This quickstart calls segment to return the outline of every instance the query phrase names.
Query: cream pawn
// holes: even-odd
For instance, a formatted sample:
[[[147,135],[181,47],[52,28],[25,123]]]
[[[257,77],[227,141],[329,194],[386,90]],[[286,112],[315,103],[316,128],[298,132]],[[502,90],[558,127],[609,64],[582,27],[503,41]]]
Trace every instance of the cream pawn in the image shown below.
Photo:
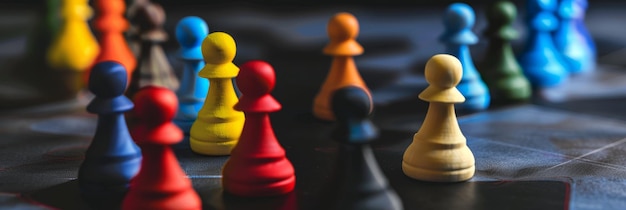
[[[222,32],[215,32],[208,35],[204,40],[201,47],[203,56],[206,63],[205,67],[197,74],[201,77],[208,78],[211,84],[206,98],[204,104],[200,110],[197,117],[192,126],[190,132],[190,144],[193,151],[200,154],[209,155],[229,155],[234,146],[236,145],[241,134],[243,126],[245,120],[243,112],[237,111],[233,108],[238,101],[233,85],[232,79],[238,75],[239,68],[232,63],[236,53],[236,45],[234,40],[229,34]]]
[[[420,94],[419,98],[430,103],[426,117],[419,131],[414,135],[413,141],[404,152],[402,166],[403,172],[408,176],[418,180],[438,182],[455,182],[469,180],[474,174],[475,170],[473,154],[466,144],[466,140],[459,127],[455,112],[454,104],[465,102],[465,97],[455,88],[462,78],[462,66],[459,60],[452,55],[440,54],[432,57],[427,63],[425,69],[425,76],[429,86]]]

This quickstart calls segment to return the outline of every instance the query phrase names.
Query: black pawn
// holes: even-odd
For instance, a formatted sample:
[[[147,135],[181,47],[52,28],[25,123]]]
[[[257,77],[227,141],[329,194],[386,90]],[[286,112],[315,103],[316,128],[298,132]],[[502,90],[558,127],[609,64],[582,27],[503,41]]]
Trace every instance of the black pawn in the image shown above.
[[[161,45],[168,40],[167,32],[163,29],[166,18],[165,12],[160,5],[149,2],[138,6],[133,17],[131,17],[131,22],[136,23],[137,34],[132,38],[139,42],[139,47],[138,56],[137,65],[132,74],[130,83],[126,95],[131,98],[141,88],[147,86],[159,86],[167,88],[175,92],[179,87],[179,82],[167,57]]]
[[[331,189],[333,193],[331,204],[331,209],[340,209],[371,210],[375,209],[396,210],[403,209],[401,201],[397,195],[389,185],[387,180],[376,162],[374,155],[369,143],[376,139],[378,135],[377,129],[368,118],[372,105],[370,97],[364,90],[358,87],[350,86],[339,89],[333,94],[331,103],[333,112],[336,116],[338,125],[333,132],[333,138],[340,143],[339,154],[335,175]]]
[[[124,112],[131,110],[134,105],[128,98],[123,95],[127,81],[126,70],[121,64],[110,61],[96,64],[91,71],[89,82],[89,90],[96,96],[87,107],[87,111],[98,115],[98,122],[96,132],[92,141],[85,154],[85,159],[78,172],[78,181],[81,193],[85,200],[94,207],[106,209],[117,209],[129,186],[130,181],[139,171],[141,160],[141,152],[130,136],[124,116]]]

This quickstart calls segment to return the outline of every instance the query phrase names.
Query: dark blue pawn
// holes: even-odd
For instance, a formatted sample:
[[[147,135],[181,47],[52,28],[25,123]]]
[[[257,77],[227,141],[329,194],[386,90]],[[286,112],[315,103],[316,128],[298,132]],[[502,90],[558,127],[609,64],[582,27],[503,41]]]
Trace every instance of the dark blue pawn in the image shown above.
[[[203,105],[209,88],[209,81],[196,75],[205,66],[201,50],[201,45],[203,40],[207,35],[209,30],[205,21],[198,17],[190,16],[182,19],[178,24],[176,28],[176,37],[181,46],[179,57],[183,61],[184,65],[180,88],[178,89],[177,94],[179,101],[178,111],[174,121],[187,135],[193,123],[196,119],[199,111]]]
[[[456,56],[461,62],[463,69],[463,73],[462,78],[457,88],[467,100],[464,103],[456,105],[458,109],[471,112],[484,110],[487,109],[490,103],[490,97],[489,90],[476,69],[471,56],[468,45],[472,45],[478,43],[478,38],[471,30],[475,21],[475,15],[473,10],[469,5],[462,3],[454,3],[449,6],[445,14],[444,19],[445,33],[440,37],[440,41],[446,44],[446,49],[447,53]]]
[[[335,209],[339,210],[350,209],[368,210],[379,209],[398,210],[403,208],[401,201],[397,195],[389,185],[387,180],[376,162],[370,143],[378,137],[378,131],[368,118],[372,104],[369,94],[359,87],[349,86],[337,90],[332,97],[332,108],[338,121],[338,125],[333,133],[333,137],[340,145],[336,168],[332,183],[329,187],[330,192],[325,195],[330,196],[329,201],[330,206],[324,209]]]
[[[534,87],[538,88],[553,87],[563,83],[567,78],[569,74],[568,69],[569,67],[567,62],[556,48],[551,34],[558,26],[558,21],[554,14],[557,6],[556,0],[527,0],[526,19],[528,27],[528,38],[525,49],[519,56],[518,60],[526,76]]]
[[[85,159],[79,169],[78,180],[82,196],[95,207],[106,209],[118,209],[127,190],[131,179],[138,173],[141,161],[141,151],[131,138],[123,113],[133,108],[133,103],[123,94],[127,83],[127,74],[125,68],[119,63],[109,61],[96,64],[93,68],[89,80],[89,90],[96,96],[87,107],[87,111],[98,115],[98,122],[95,135],[85,155]]]
[[[587,8],[587,0],[562,0],[557,11],[558,17],[559,15],[560,24],[554,35],[554,41],[557,48],[564,56],[569,63],[569,72],[574,73],[588,72],[594,70],[596,65],[596,50],[595,45],[584,23],[585,12]]]

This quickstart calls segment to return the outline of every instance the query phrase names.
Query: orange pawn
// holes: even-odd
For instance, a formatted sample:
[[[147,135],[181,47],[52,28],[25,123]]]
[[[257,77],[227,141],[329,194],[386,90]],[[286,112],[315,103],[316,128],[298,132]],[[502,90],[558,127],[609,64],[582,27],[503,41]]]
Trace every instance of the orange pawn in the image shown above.
[[[98,15],[94,22],[94,27],[99,31],[99,43],[101,50],[95,62],[96,63],[103,61],[115,61],[123,65],[127,71],[128,81],[131,81],[131,75],[136,66],[137,62],[135,57],[130,48],[124,36],[124,32],[129,28],[129,23],[124,17],[124,13],[126,9],[125,4],[123,0],[97,0],[95,5]],[[89,73],[88,71],[85,78],[89,78]]]
[[[323,50],[324,54],[333,56],[333,60],[330,71],[318,94],[314,100],[313,113],[317,118],[331,121],[336,119],[330,107],[330,98],[333,92],[343,87],[350,86],[356,86],[362,88],[369,94],[369,90],[360,75],[353,60],[353,56],[363,54],[363,48],[356,40],[359,30],[359,25],[357,20],[351,13],[339,13],[332,17],[328,24],[327,29],[330,42]]]

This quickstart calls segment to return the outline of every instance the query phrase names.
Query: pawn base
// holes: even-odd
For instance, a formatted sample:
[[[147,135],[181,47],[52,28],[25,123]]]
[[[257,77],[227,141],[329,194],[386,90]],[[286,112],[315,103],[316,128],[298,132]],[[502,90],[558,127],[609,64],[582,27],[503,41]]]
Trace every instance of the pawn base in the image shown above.
[[[313,113],[314,116],[318,119],[328,121],[334,121],[335,119],[335,117],[331,110],[322,106],[318,104],[314,104]]]
[[[446,170],[428,169],[415,167],[403,161],[402,164],[402,169],[405,175],[417,180],[435,182],[459,182],[468,180],[472,178],[475,172],[475,167],[473,164],[471,167],[459,169],[451,170]]]
[[[204,155],[216,155],[214,156],[223,155],[230,155],[231,152],[233,148],[234,148],[238,141],[234,140],[229,141],[215,142],[202,141],[197,139],[193,137],[190,137],[190,145],[193,152]]]
[[[295,187],[295,176],[290,176],[288,178],[274,182],[267,180],[256,183],[244,182],[236,182],[236,180],[229,181],[226,176],[222,183],[225,191],[231,194],[239,196],[250,197],[274,196],[279,195],[286,194],[292,191]]]
[[[202,203],[200,198],[196,192],[190,186],[189,190],[185,190],[180,192],[160,192],[138,191],[135,193],[129,193],[124,199],[122,205],[122,209],[169,209],[192,210],[197,210],[202,209]]]
[[[120,205],[126,194],[128,190],[128,185],[99,186],[84,186],[83,184],[80,188],[81,195],[84,201],[91,207],[95,209],[119,209],[121,205]]]

